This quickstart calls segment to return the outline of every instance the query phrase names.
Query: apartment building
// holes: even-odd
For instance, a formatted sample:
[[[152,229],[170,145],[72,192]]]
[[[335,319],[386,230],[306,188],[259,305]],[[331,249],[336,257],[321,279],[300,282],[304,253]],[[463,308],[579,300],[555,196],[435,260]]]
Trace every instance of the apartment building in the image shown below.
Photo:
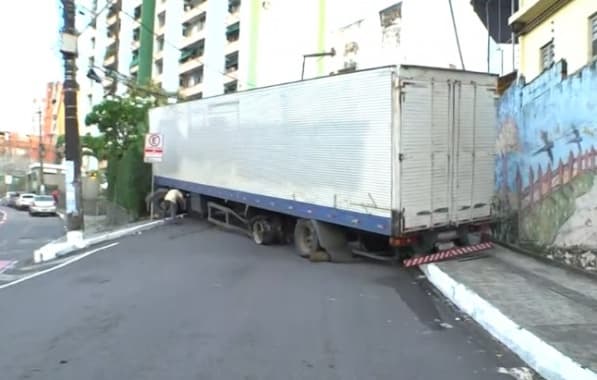
[[[390,64],[405,63],[457,68],[461,67],[456,39],[447,3],[430,9],[422,1],[412,0],[306,0],[302,1],[264,0],[155,0],[152,81],[170,93],[178,93],[186,99],[194,99],[350,70]],[[92,2],[93,12],[100,15],[93,26],[85,30],[80,39],[79,74],[84,76],[88,67],[99,67],[104,81],[100,87],[88,78],[81,79],[81,119],[106,94],[123,94],[127,89],[127,78],[134,82],[138,73],[141,31],[147,26],[141,24],[142,0],[86,0]],[[503,73],[511,70],[512,52],[487,37],[487,30],[468,1],[453,1],[463,59],[467,70],[488,71]],[[333,51],[335,55],[303,59],[303,55]],[[421,24],[421,18],[430,21]]]
[[[573,73],[589,63],[597,60],[597,0],[520,0],[520,9],[510,17],[510,25],[519,36],[520,44],[520,73],[529,82],[551,67],[555,62],[565,59],[567,63],[567,73]]]

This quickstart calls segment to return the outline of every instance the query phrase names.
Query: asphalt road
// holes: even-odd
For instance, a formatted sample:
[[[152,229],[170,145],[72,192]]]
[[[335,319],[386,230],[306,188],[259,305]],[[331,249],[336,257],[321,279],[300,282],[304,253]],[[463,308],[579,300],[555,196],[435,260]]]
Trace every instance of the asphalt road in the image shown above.
[[[60,218],[52,216],[31,217],[27,211],[21,211],[11,208],[0,206],[0,220],[4,219],[4,223],[0,224],[0,261],[12,261],[17,260],[20,262],[31,261],[33,257],[33,251],[43,245],[64,235],[65,232],[63,223]]]
[[[345,264],[313,263],[293,255],[290,247],[256,247],[247,238],[212,228],[198,222],[186,222],[182,225],[168,226],[121,240],[119,245],[99,252],[70,265],[0,291],[0,378],[4,380],[31,379],[57,380],[104,379],[221,379],[229,380],[286,379],[385,379],[426,380],[513,379],[497,372],[499,367],[519,367],[524,365],[433,292],[418,272],[374,263]]]

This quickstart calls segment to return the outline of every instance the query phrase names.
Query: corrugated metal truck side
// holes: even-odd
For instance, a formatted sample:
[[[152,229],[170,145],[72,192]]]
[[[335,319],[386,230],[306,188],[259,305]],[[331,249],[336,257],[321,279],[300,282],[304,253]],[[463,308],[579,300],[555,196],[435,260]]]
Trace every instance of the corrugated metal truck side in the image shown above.
[[[449,230],[462,238],[466,226],[488,220],[493,189],[493,158],[495,111],[494,94],[496,78],[490,75],[410,66],[380,68],[279,85],[157,108],[150,111],[150,130],[164,135],[164,160],[153,168],[157,186],[177,188],[191,195],[191,209],[213,222],[246,231],[259,244],[293,240],[300,254],[307,256],[323,247],[333,259],[347,258],[355,252],[380,257],[392,256],[386,244],[415,246],[419,251],[436,245]],[[357,248],[346,243],[353,240],[359,243]]]

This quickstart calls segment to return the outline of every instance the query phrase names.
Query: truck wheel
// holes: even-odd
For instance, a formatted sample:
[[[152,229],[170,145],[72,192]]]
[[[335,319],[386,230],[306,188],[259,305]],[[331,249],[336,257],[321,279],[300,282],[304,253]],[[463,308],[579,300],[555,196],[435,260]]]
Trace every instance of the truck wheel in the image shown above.
[[[272,244],[275,238],[275,233],[273,230],[271,225],[266,218],[256,218],[251,225],[251,232],[252,238],[255,243],[259,245],[267,245]]]
[[[462,228],[459,228],[458,233],[457,244],[461,246],[466,246],[470,245],[479,244],[482,240],[481,234],[480,233],[470,232],[468,228],[464,227],[460,227]]]
[[[424,256],[431,253],[434,249],[437,238],[437,234],[432,232],[425,232],[421,233],[416,243],[412,244],[413,257],[419,257]]]
[[[309,257],[320,249],[319,240],[316,229],[311,221],[303,219],[297,221],[294,232],[294,241],[295,247],[301,257]]]

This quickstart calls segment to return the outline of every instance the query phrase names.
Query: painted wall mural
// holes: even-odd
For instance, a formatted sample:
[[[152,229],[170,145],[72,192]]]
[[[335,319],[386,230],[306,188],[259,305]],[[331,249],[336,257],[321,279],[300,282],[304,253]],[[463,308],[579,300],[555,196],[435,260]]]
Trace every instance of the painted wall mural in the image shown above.
[[[595,63],[568,77],[565,73],[565,62],[560,62],[529,84],[513,84],[500,99],[498,111],[499,126],[497,143],[496,184],[501,206],[518,211],[517,229],[520,242],[541,246],[581,246],[597,249],[597,67]]]

